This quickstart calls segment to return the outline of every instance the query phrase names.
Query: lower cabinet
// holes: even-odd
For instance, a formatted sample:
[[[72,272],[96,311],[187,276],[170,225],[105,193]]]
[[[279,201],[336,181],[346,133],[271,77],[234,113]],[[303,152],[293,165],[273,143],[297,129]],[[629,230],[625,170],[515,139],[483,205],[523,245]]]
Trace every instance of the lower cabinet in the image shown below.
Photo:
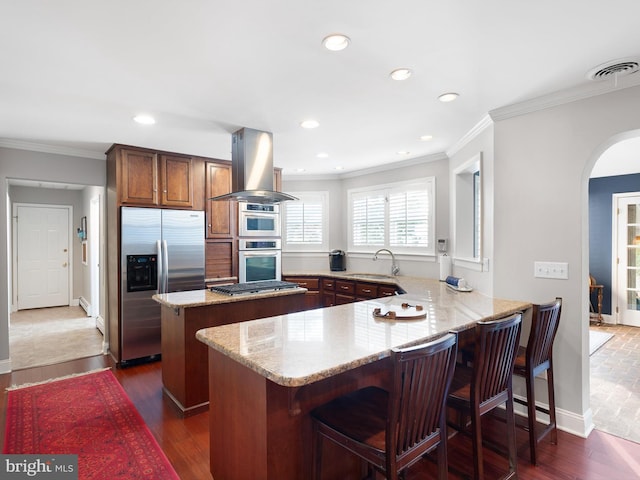
[[[308,309],[323,307],[327,307],[388,296],[395,295],[399,289],[396,285],[386,284],[381,284],[328,277],[302,276],[299,275],[295,276],[285,276],[282,280],[293,282],[308,290],[305,299],[305,303]]]
[[[285,281],[296,283],[302,288],[306,288],[307,290],[304,301],[306,309],[313,309],[321,307],[320,280],[318,277],[296,276],[287,276],[282,278]]]
[[[321,278],[321,288],[322,302],[322,306],[327,307],[336,305],[335,284],[335,280],[332,278]]]

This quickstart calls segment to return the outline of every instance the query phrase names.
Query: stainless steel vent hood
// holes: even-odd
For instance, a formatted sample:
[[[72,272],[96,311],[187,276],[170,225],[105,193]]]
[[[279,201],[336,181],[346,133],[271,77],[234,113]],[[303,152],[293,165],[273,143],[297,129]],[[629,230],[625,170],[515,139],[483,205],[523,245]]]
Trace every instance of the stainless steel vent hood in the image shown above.
[[[210,198],[211,201],[228,200],[244,201],[254,203],[278,203],[290,200],[299,200],[295,197],[281,192],[274,191],[274,181],[272,133],[246,128],[242,128],[232,134],[232,193]]]

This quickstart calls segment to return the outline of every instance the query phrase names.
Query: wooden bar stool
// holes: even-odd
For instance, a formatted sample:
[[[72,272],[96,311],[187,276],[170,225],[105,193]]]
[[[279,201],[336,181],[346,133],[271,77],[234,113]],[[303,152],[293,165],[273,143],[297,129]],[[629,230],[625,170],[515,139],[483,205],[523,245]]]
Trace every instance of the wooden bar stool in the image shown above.
[[[475,329],[475,344],[473,350],[473,366],[457,365],[449,395],[447,405],[460,413],[457,423],[450,423],[451,426],[462,432],[467,433],[466,422],[460,421],[463,416],[471,416],[471,430],[474,470],[474,480],[484,480],[483,445],[481,427],[481,416],[506,403],[507,435],[509,470],[504,479],[517,478],[517,458],[512,383],[513,369],[520,338],[522,315],[518,313],[500,320],[477,323]]]
[[[553,372],[552,350],[559,323],[561,313],[562,299],[558,297],[554,301],[546,304],[533,305],[531,329],[526,347],[519,348],[514,367],[514,374],[525,378],[527,400],[514,399],[517,403],[527,406],[528,414],[528,425],[530,449],[530,460],[533,465],[537,464],[536,451],[537,445],[547,434],[551,433],[551,443],[557,444],[557,432]],[[535,396],[535,377],[546,370],[549,409],[536,405]],[[537,433],[536,411],[540,411],[549,415],[549,424],[541,431]]]
[[[314,479],[321,477],[323,439],[327,438],[355,454],[368,464],[369,474],[373,473],[372,467],[384,474],[388,479],[397,479],[400,472],[419,460],[426,453],[437,447],[439,480],[445,480],[448,474],[446,445],[447,435],[445,416],[445,403],[453,375],[457,350],[455,334],[448,334],[434,342],[403,349],[391,349],[391,360],[393,369],[391,390],[388,392],[377,387],[367,387],[335,399],[311,411],[314,431],[313,443]]]

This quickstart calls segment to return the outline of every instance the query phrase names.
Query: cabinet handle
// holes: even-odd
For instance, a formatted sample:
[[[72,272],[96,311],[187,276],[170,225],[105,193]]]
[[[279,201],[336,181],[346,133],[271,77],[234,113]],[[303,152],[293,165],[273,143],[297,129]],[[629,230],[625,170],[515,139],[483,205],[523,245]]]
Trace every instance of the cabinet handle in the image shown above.
[[[306,288],[307,284],[306,282],[298,282],[298,284],[299,286],[304,288],[305,286]]]
[[[341,286],[341,289],[345,290],[349,290],[349,287],[347,286],[343,286],[345,285]]]
[[[382,295],[385,296],[392,296],[392,293],[387,292],[383,292]]]
[[[371,290],[369,289],[363,289],[361,290],[365,293],[371,293]]]

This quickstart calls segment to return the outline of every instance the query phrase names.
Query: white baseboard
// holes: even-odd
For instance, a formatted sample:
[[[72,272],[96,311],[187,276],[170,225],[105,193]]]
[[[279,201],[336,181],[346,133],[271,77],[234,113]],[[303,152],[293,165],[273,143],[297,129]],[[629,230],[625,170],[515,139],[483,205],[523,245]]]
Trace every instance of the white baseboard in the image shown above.
[[[79,299],[79,306],[82,307],[87,314],[87,316],[90,316],[91,307],[87,300],[82,296],[80,296]]]
[[[556,408],[556,421],[558,429],[586,439],[594,428],[592,413],[591,409],[587,410],[583,416],[563,409]],[[514,408],[515,413],[524,417],[528,416],[525,406],[515,403]],[[549,416],[541,412],[537,412],[537,420],[542,423],[549,424]],[[541,402],[536,402],[538,406],[548,409],[548,405]],[[513,396],[526,401],[526,398],[518,395]]]
[[[105,331],[105,322],[104,318],[99,315],[96,318],[96,327],[103,335],[104,337]]]

